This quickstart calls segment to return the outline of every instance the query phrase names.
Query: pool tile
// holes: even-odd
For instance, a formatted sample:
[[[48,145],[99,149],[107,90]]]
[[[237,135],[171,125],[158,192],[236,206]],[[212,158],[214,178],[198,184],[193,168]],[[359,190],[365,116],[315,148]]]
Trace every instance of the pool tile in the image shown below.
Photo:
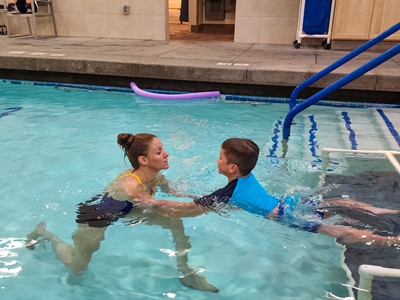
[[[96,91],[115,92],[128,93],[132,93],[131,88],[123,87],[102,86],[94,85],[49,82],[6,79],[0,79],[3,83],[16,84],[22,84],[44,86],[54,86]],[[257,103],[271,104],[272,103],[280,103],[287,104],[290,102],[290,98],[255,96],[243,95],[221,94],[219,100],[222,100],[226,102]],[[400,108],[400,104],[392,104],[370,103],[350,102],[325,100],[321,100],[312,105],[333,107],[364,108]],[[185,94],[185,92],[179,91],[164,90],[144,89],[148,92],[170,94]],[[296,105],[301,103],[308,99],[296,99]]]

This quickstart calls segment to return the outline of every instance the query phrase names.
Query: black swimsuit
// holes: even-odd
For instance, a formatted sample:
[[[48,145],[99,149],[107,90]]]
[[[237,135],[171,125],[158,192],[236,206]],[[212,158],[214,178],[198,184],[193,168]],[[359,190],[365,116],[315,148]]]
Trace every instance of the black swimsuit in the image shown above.
[[[133,207],[133,203],[128,201],[118,201],[109,196],[107,192],[103,195],[99,195],[95,196],[92,200],[82,203],[78,204],[78,213],[77,217],[76,222],[80,224],[87,224],[91,227],[98,227],[96,228],[106,227],[120,218],[126,216]],[[101,201],[97,202],[101,197],[102,197]]]

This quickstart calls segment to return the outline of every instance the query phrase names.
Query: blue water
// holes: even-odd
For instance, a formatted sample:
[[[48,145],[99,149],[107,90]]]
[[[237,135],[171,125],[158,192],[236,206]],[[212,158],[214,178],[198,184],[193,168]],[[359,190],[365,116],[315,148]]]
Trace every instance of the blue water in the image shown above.
[[[181,273],[177,271],[174,244],[170,231],[160,227],[134,223],[129,225],[120,220],[108,228],[100,249],[94,254],[88,270],[81,277],[71,277],[66,266],[57,260],[49,242],[41,242],[32,252],[24,247],[24,237],[41,221],[46,222],[48,230],[60,237],[64,242],[72,243],[71,235],[75,229],[76,205],[102,191],[108,183],[129,166],[116,142],[117,135],[122,132],[148,132],[158,135],[170,155],[170,169],[164,172],[173,187],[185,193],[196,194],[208,193],[227,184],[226,178],[218,174],[216,165],[220,144],[228,137],[252,138],[260,147],[261,155],[254,173],[266,189],[273,193],[305,195],[318,190],[321,148],[328,147],[351,149],[356,144],[364,150],[400,150],[396,140],[376,109],[362,109],[314,107],[296,117],[297,124],[292,127],[289,149],[284,159],[280,141],[283,120],[289,106],[284,104],[261,105],[238,104],[199,100],[189,101],[159,101],[140,98],[130,93],[101,93],[49,87],[0,83],[0,151],[1,163],[0,184],[2,211],[2,228],[0,236],[0,299],[36,299],[45,297],[49,299],[119,299],[128,297],[132,299],[328,299],[329,292],[339,297],[351,296],[352,292],[345,286],[354,284],[343,261],[344,248],[330,237],[296,230],[288,226],[241,211],[233,211],[226,215],[211,214],[183,219],[186,235],[190,236],[189,266],[207,276],[208,281],[221,290],[216,294],[194,290],[184,286],[179,280]],[[345,155],[332,155],[330,172],[340,174],[355,172],[354,166]],[[378,157],[356,166],[356,170],[373,169],[394,170],[386,160]],[[397,110],[383,110],[391,121],[399,119]],[[156,197],[166,197],[157,192]],[[343,110],[348,118],[343,118]]]

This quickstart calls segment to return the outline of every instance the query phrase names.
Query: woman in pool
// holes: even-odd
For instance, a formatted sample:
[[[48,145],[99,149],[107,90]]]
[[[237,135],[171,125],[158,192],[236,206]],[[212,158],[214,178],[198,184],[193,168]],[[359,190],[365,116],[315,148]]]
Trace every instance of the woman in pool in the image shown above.
[[[148,207],[141,206],[141,201],[152,198],[158,185],[163,192],[178,196],[188,196],[178,194],[169,188],[168,181],[158,172],[169,168],[168,159],[169,154],[164,150],[162,142],[154,135],[146,133],[141,133],[134,135],[122,132],[118,137],[117,143],[122,147],[132,166],[132,169],[127,170],[115,178],[106,188],[104,194],[98,195],[88,202],[79,204],[77,220],[78,226],[72,237],[75,246],[65,243],[53,234],[46,230],[46,224],[42,222],[27,236],[27,248],[34,249],[35,240],[41,237],[50,241],[57,258],[70,268],[73,274],[78,275],[86,270],[94,252],[100,248],[100,243],[104,238],[106,227],[122,217],[131,217],[140,218],[148,225],[158,225],[171,230],[176,245],[177,269],[185,274],[180,280],[187,286],[200,290],[218,292],[217,288],[207,282],[206,277],[199,275],[187,265],[188,257],[188,249],[190,249],[189,237],[185,235],[182,220],[178,218],[171,218],[163,216]]]

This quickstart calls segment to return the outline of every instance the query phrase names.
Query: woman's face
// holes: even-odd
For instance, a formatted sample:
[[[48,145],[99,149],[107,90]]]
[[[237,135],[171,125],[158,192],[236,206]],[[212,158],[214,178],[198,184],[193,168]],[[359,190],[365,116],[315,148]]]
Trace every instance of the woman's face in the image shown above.
[[[160,170],[169,168],[168,159],[169,154],[164,150],[162,142],[156,137],[154,138],[153,138],[149,146],[149,151],[147,157],[147,162],[148,162],[147,166],[153,169]]]

